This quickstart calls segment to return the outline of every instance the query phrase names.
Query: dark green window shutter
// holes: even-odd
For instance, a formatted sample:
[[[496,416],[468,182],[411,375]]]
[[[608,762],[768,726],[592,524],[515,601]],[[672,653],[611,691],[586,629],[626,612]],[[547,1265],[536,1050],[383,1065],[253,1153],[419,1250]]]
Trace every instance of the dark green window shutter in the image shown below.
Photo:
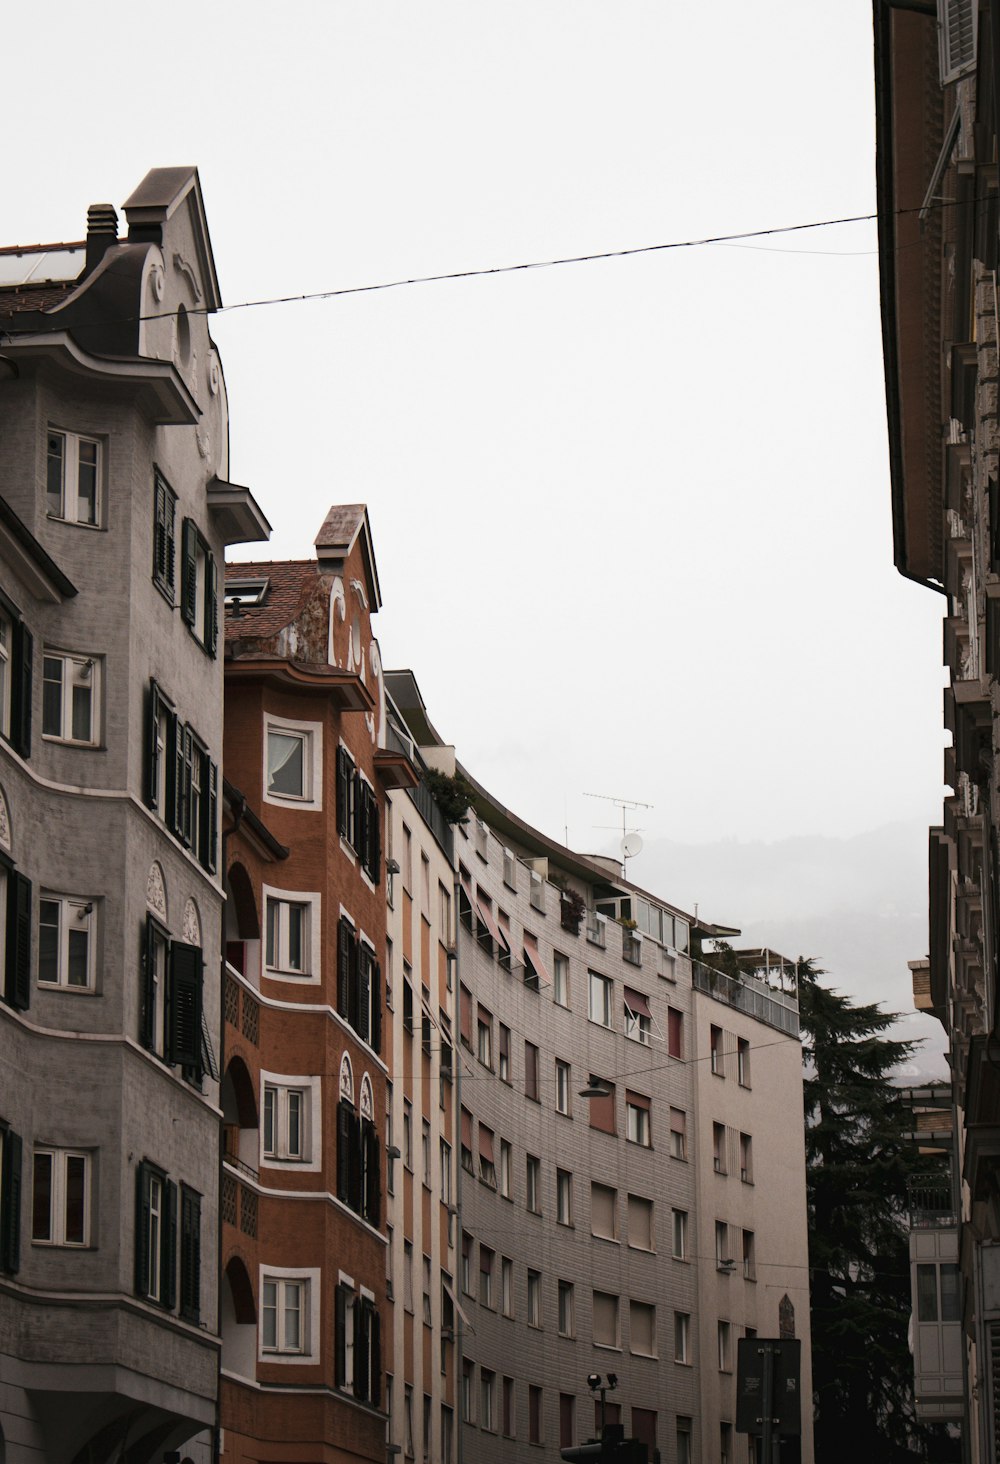
[[[200,1317],[200,1284],[201,1198],[196,1192],[182,1184],[181,1189],[181,1243],[180,1266],[180,1313],[186,1320],[197,1323]]]
[[[206,553],[205,613],[204,644],[211,654],[215,655],[217,649],[219,621],[218,610],[218,572],[214,555]]]
[[[381,1191],[381,1155],[380,1144],[374,1124],[367,1120],[362,1121],[362,1140],[364,1167],[364,1197],[363,1216],[376,1228],[380,1223]]]
[[[172,603],[174,596],[175,570],[175,523],[176,501],[175,495],[158,470],[154,475],[154,531],[153,554],[153,578],[167,593]]]
[[[337,1387],[344,1387],[346,1379],[347,1310],[351,1291],[342,1283],[337,1284],[335,1296],[335,1382]]]
[[[155,810],[157,803],[157,792],[159,784],[160,751],[159,746],[159,719],[162,702],[160,691],[155,680],[151,680],[147,701],[147,717],[144,797],[147,806]],[[164,749],[164,756],[168,755],[168,750]]]
[[[157,927],[152,917],[147,914],[143,934],[140,973],[139,1040],[146,1049],[155,1051],[155,969],[157,938]]]
[[[347,1021],[356,1032],[359,1026],[359,972],[361,945],[356,936],[352,933],[350,946],[349,959]]]
[[[30,756],[31,727],[33,637],[23,622],[15,621],[13,625],[12,646],[12,697],[10,727],[10,742],[15,749],[24,759]]]
[[[362,1144],[361,1121],[352,1108],[349,1112],[350,1126],[350,1135],[348,1147],[348,1194],[347,1203],[358,1214],[362,1214]]]
[[[201,1059],[203,964],[201,947],[175,942],[170,947],[168,1018],[168,1042],[167,1061],[200,1071]]]
[[[31,921],[32,889],[31,882],[20,873],[12,870],[8,882],[7,939],[5,983],[5,998],[8,1004],[18,1010],[26,1010],[30,1005],[31,945]]]
[[[361,1038],[367,1042],[369,1038],[370,1028],[371,974],[372,957],[368,948],[359,943],[358,950],[358,985],[357,1020],[353,1025]]]
[[[19,1268],[22,1153],[22,1139],[13,1130],[7,1129],[0,1137],[2,1144],[2,1188],[0,1192],[0,1269],[8,1273],[16,1273]]]
[[[215,873],[217,866],[218,785],[218,768],[206,754],[199,754],[202,758],[202,826],[199,842],[201,864],[210,872]]]
[[[150,1170],[146,1162],[141,1162],[136,1172],[135,1270],[135,1289],[139,1296],[148,1297],[150,1290],[150,1278],[148,1265],[149,1253],[150,1219]]]
[[[351,1120],[353,1116],[353,1108],[342,1098],[338,1103],[337,1114],[337,1198],[344,1203],[349,1203],[350,1146],[351,1142]]]
[[[370,834],[370,843],[368,863],[368,873],[373,883],[378,887],[381,877],[381,812],[376,794],[372,790],[370,794],[372,807],[369,826]]]
[[[360,831],[362,815],[363,782],[359,774],[355,768],[351,777],[352,797],[348,820],[348,841],[356,851],[360,851],[361,847]]]
[[[338,1014],[344,1018],[348,1018],[350,1003],[351,950],[354,941],[353,929],[345,917],[340,916],[338,930],[338,959],[337,1004]]]
[[[379,1407],[381,1403],[381,1377],[382,1373],[381,1346],[381,1319],[379,1311],[373,1305],[371,1315],[371,1370],[369,1400],[374,1406]]]
[[[184,518],[182,529],[181,586],[181,613],[184,620],[192,629],[196,629],[197,584],[197,552],[199,535],[195,524],[190,518]]]
[[[382,1040],[382,1001],[383,997],[380,964],[373,960],[371,964],[371,990],[372,996],[370,1045],[377,1054],[381,1054]]]
[[[168,1180],[163,1183],[163,1205],[160,1260],[161,1266],[161,1302],[167,1309],[173,1310],[176,1304],[177,1234],[177,1184]]]
[[[353,768],[352,760],[344,747],[339,745],[337,749],[336,804],[336,812],[338,833],[349,840],[350,781]]]
[[[356,1298],[353,1310],[353,1391],[356,1398],[365,1400],[368,1395],[368,1305],[365,1298]]]
[[[177,752],[176,760],[177,776],[175,804],[176,810],[174,831],[184,843],[190,845],[195,832],[191,826],[191,791],[194,759],[200,752],[191,729],[186,725],[178,724],[176,736]]]

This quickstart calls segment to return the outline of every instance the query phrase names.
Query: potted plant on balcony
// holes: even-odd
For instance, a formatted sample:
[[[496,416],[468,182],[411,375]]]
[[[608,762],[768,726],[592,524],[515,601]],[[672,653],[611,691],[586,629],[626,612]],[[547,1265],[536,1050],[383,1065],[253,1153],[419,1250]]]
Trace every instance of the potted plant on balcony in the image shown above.
[[[571,888],[565,888],[561,891],[560,906],[561,924],[563,929],[578,935],[586,911],[586,904],[582,896],[575,890]]]
[[[465,777],[458,771],[453,777],[434,769],[428,769],[424,774],[424,781],[446,821],[453,824],[464,824],[468,822],[468,811],[473,802],[474,790]]]

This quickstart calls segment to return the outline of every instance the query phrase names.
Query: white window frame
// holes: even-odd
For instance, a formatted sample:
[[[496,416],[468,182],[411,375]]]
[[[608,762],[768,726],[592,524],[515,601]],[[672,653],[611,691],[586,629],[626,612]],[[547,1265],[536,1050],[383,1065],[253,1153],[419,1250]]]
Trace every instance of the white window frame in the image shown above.
[[[95,982],[95,950],[97,934],[97,901],[79,897],[42,891],[39,896],[38,919],[36,927],[38,943],[38,985],[44,989],[74,992],[93,992]],[[43,979],[41,972],[41,945],[42,907],[47,902],[58,907],[57,931],[56,980]],[[82,924],[87,936],[86,980],[84,984],[69,983],[69,940],[70,930]]]
[[[559,951],[553,951],[553,998],[554,1002],[564,1008],[569,1009],[569,958]]]
[[[528,1212],[534,1214],[541,1214],[541,1161],[539,1156],[526,1154],[526,1183],[525,1202]]]
[[[513,1277],[513,1259],[501,1255],[500,1262],[500,1308],[502,1316],[510,1318],[514,1316],[513,1303],[514,1284]]]
[[[591,970],[588,974],[588,1012],[589,1020],[606,1028],[613,1029],[613,1002],[614,984],[613,979]]]
[[[526,1278],[527,1296],[527,1325],[533,1328],[540,1329],[542,1325],[541,1290],[542,1277],[540,1272],[529,1267]]]
[[[571,1098],[570,1094],[571,1082],[571,1064],[561,1059],[555,1059],[556,1079],[556,1111],[565,1116],[571,1116]]]
[[[575,1289],[573,1283],[560,1279],[557,1283],[557,1329],[560,1336],[571,1338],[575,1336]]]
[[[687,1252],[688,1212],[676,1208],[672,1209],[672,1259],[687,1260]]]
[[[87,528],[100,528],[103,505],[103,479],[104,445],[100,438],[59,428],[48,428],[46,435],[46,513],[49,518]],[[81,443],[94,448],[94,506],[92,519],[80,516],[81,495],[80,491]],[[59,512],[55,511],[50,503],[49,468],[50,459],[49,444],[52,438],[60,438],[64,447],[61,456]]]
[[[321,1166],[322,1140],[322,1078],[315,1075],[295,1076],[262,1071],[260,1075],[260,1097],[259,1164],[270,1168],[298,1171],[318,1171]],[[300,1120],[302,1152],[300,1156],[291,1154],[288,1139],[289,1102],[291,1094],[298,1094],[301,1100],[301,1115]],[[265,1120],[268,1091],[274,1094],[273,1102],[278,1141],[273,1152],[267,1151]]]
[[[628,1141],[642,1147],[648,1148],[652,1147],[651,1138],[651,1115],[649,1109],[633,1103],[626,1097],[626,1137]]]
[[[690,1327],[691,1319],[690,1314],[674,1311],[674,1362],[685,1365],[690,1365]]]
[[[32,1244],[47,1247],[66,1247],[74,1249],[84,1249],[90,1246],[92,1209],[91,1196],[92,1172],[92,1155],[85,1150],[40,1145],[34,1148],[32,1162]],[[83,1239],[70,1241],[66,1236],[67,1168],[70,1159],[82,1159],[84,1167]],[[51,1158],[51,1180],[49,1204],[49,1237],[42,1238],[34,1236],[34,1217],[35,1203],[34,1192],[35,1176],[34,1161],[43,1156]]]
[[[100,657],[64,651],[44,646],[42,660],[42,736],[44,740],[79,747],[96,747],[100,745],[101,731],[101,693],[102,671]],[[56,683],[46,673],[49,662],[60,662],[58,731],[45,730],[45,688]],[[80,685],[89,690],[90,734],[87,738],[73,736],[73,690]]]
[[[321,979],[321,894],[313,891],[293,891],[262,885],[261,894],[265,919],[263,937],[262,970],[266,979],[298,984],[319,984]],[[279,906],[305,906],[305,929],[303,939],[303,954],[307,969],[301,972],[268,965],[267,935],[269,906],[272,901]],[[279,961],[287,949],[287,928],[285,919],[281,921],[278,935]]]
[[[512,1160],[512,1145],[508,1140],[499,1139],[500,1149],[498,1171],[499,1196],[509,1199],[511,1198]]]
[[[320,1359],[320,1268],[278,1268],[260,1264],[259,1271],[260,1318],[258,1328],[258,1362],[281,1365],[316,1364]],[[282,1300],[286,1286],[300,1284],[300,1346],[294,1350],[282,1345],[284,1338],[284,1307]],[[266,1287],[272,1283],[276,1288],[276,1347],[264,1348],[264,1326]]]
[[[573,1227],[573,1173],[567,1170],[557,1169],[556,1179],[557,1223],[569,1227]]]
[[[320,811],[323,805],[323,723],[288,719],[267,712],[263,721],[263,757],[262,778],[264,802],[281,807],[292,807]],[[301,738],[303,746],[302,792],[298,794],[275,793],[269,790],[269,735],[273,732],[281,736]]]

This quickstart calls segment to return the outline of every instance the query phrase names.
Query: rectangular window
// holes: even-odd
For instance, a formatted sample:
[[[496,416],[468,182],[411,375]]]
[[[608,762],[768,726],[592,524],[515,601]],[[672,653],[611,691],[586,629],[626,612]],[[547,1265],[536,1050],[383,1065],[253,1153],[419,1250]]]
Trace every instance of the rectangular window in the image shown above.
[[[472,1295],[472,1257],[473,1237],[469,1232],[463,1231],[462,1236],[461,1259],[461,1283],[462,1291],[468,1295]]]
[[[495,1373],[482,1367],[480,1377],[480,1427],[487,1431],[494,1432],[496,1427],[495,1412]]]
[[[42,733],[44,737],[79,746],[96,746],[99,740],[100,678],[100,663],[93,657],[46,650],[43,657]]]
[[[266,953],[265,960],[267,969],[289,975],[309,975],[310,929],[309,923],[310,907],[308,903],[268,897],[266,903]]]
[[[732,1424],[723,1421],[720,1425],[720,1464],[732,1464],[733,1456],[733,1433]]]
[[[479,1302],[485,1307],[492,1309],[494,1305],[493,1290],[493,1283],[495,1254],[492,1249],[480,1243],[479,1255],[480,1277]]]
[[[629,1304],[630,1318],[630,1350],[633,1354],[649,1357],[657,1356],[656,1333],[656,1319],[655,1306],[631,1299]]]
[[[617,1190],[597,1182],[591,1182],[591,1218],[592,1234],[598,1237],[617,1241]]]
[[[529,1211],[537,1214],[541,1214],[540,1175],[540,1159],[530,1154],[526,1156],[526,1206]]]
[[[687,1160],[686,1133],[686,1116],[684,1111],[671,1107],[670,1112],[671,1146],[670,1150],[672,1157],[682,1160]]]
[[[746,1280],[756,1280],[755,1263],[755,1236],[753,1231],[743,1229],[742,1235],[742,1251],[743,1273]]]
[[[747,1088],[751,1087],[750,1080],[750,1044],[748,1039],[739,1038],[737,1043],[738,1079],[740,1086]]]
[[[139,1296],[171,1310],[176,1302],[176,1263],[177,1185],[166,1178],[162,1171],[143,1161],[137,1170],[137,1208],[135,1238],[136,1291]]]
[[[742,1182],[749,1184],[753,1183],[753,1169],[752,1136],[741,1132],[739,1140],[740,1150],[740,1169]]]
[[[429,1188],[431,1184],[431,1132],[429,1123],[425,1118],[422,1122],[421,1143],[422,1171],[422,1183]]]
[[[477,1054],[479,1062],[489,1069],[493,1067],[493,1019],[491,1013],[483,1006],[479,1004],[477,1019]]]
[[[515,1438],[515,1382],[512,1377],[504,1376],[502,1386],[502,1431],[505,1437]]]
[[[182,1183],[180,1190],[181,1231],[180,1242],[180,1314],[188,1322],[197,1323],[200,1317],[201,1263],[201,1196],[195,1191]]]
[[[529,1384],[528,1390],[529,1412],[529,1425],[528,1436],[530,1444],[542,1444],[542,1388],[536,1385]]]
[[[540,1328],[542,1324],[541,1315],[541,1273],[532,1269],[527,1270],[527,1322],[529,1326]]]
[[[262,1351],[281,1354],[299,1354],[305,1351],[305,1313],[308,1289],[308,1281],[282,1278],[270,1278],[265,1276],[262,1285],[261,1329],[262,1329]]]
[[[306,796],[309,750],[308,739],[305,734],[288,731],[281,731],[269,728],[267,734],[267,793],[275,798],[303,800]]]
[[[475,1175],[473,1148],[473,1120],[471,1112],[462,1105],[460,1116],[460,1153],[462,1169],[470,1174]]]
[[[15,607],[0,591],[0,734],[25,758],[29,757],[31,721],[33,638]]]
[[[682,1210],[674,1209],[672,1213],[672,1253],[674,1258],[681,1260],[686,1259],[687,1232],[688,1214]]]
[[[719,1320],[717,1330],[718,1367],[720,1371],[727,1372],[731,1371],[731,1324],[727,1321]]]
[[[690,1349],[690,1317],[688,1313],[674,1312],[674,1358],[675,1362],[686,1364],[690,1361],[689,1353]]]
[[[412,1172],[413,1166],[413,1137],[412,1104],[409,1099],[403,1099],[403,1162],[406,1169]]]
[[[94,939],[96,931],[95,902],[64,896],[42,894],[39,901],[38,954],[38,982],[44,984],[79,989],[91,989],[94,983]]]
[[[404,1239],[403,1251],[404,1265],[404,1310],[410,1313],[414,1310],[413,1246],[412,1241]]]
[[[654,1202],[650,1199],[629,1193],[627,1197],[628,1245],[632,1248],[652,1252],[655,1248],[654,1225]]]
[[[501,1257],[501,1312],[504,1317],[513,1317],[513,1261],[506,1257]]]
[[[494,1132],[481,1123],[479,1127],[480,1179],[491,1188],[495,1189],[497,1185],[497,1177],[495,1161],[494,1138]]]
[[[154,518],[152,575],[154,584],[162,591],[170,603],[174,604],[175,568],[175,536],[176,496],[158,469],[154,474]]]
[[[504,1198],[511,1199],[512,1147],[509,1141],[500,1139],[500,1148],[499,1191]]]
[[[556,1059],[555,1064],[556,1090],[556,1111],[568,1116],[570,1112],[571,1099],[570,1095],[571,1075],[571,1068],[569,1063]]]
[[[724,1077],[723,1050],[723,1036],[722,1029],[712,1024],[710,1028],[710,1063],[712,1073]]]
[[[573,1178],[570,1172],[557,1168],[557,1223],[562,1225],[571,1226],[573,1222],[573,1207],[572,1203],[573,1185]]]
[[[692,1464],[693,1459],[692,1448],[692,1435],[693,1427],[691,1418],[678,1416],[676,1422],[676,1464]]]
[[[713,1143],[713,1165],[715,1173],[724,1175],[728,1172],[726,1146],[726,1132],[725,1125],[714,1121],[712,1125]]]
[[[613,1000],[613,981],[592,971],[589,974],[589,1004],[588,1013],[590,1020],[609,1028],[613,1026],[612,1004]]]
[[[589,1086],[593,1089],[604,1089],[599,1096],[590,1097],[589,1127],[612,1135],[616,1133],[616,1094],[615,1085],[596,1075],[590,1073]]]
[[[500,1080],[508,1084],[512,1083],[510,1057],[510,1029],[501,1022],[499,1028],[499,1051],[498,1074]]]
[[[671,1057],[683,1059],[683,1013],[676,1009],[669,1006],[668,1011],[668,1053]]]
[[[576,1400],[575,1395],[560,1393],[560,1449],[571,1447],[575,1441],[575,1422]]]
[[[651,1128],[650,1099],[644,1095],[626,1090],[626,1134],[628,1141],[646,1147],[651,1147]]]
[[[555,1003],[567,1008],[570,1004],[569,989],[569,960],[564,954],[553,951],[553,998]]]
[[[181,585],[181,615],[194,636],[209,654],[215,655],[218,641],[218,573],[214,555],[193,520],[185,517],[182,530]]]
[[[558,1281],[558,1329],[560,1336],[571,1337],[575,1335],[574,1309],[574,1288],[572,1283],[562,1280]]]
[[[97,526],[99,522],[101,477],[101,445],[98,440],[70,432],[50,430],[47,437],[47,512],[49,516],[88,526]]]
[[[726,1222],[716,1221],[715,1226],[715,1250],[717,1266],[726,1269],[732,1266],[733,1260],[730,1249],[729,1236],[729,1227]]]
[[[441,1202],[446,1205],[450,1205],[452,1201],[452,1146],[442,1137],[439,1141],[440,1182]]]
[[[263,1089],[263,1157],[292,1162],[304,1161],[309,1158],[307,1137],[308,1119],[308,1093],[306,1089],[265,1083]]]
[[[528,1098],[538,1102],[539,1098],[538,1047],[531,1042],[525,1041],[525,1093]]]
[[[615,1348],[619,1346],[618,1325],[619,1300],[617,1296],[595,1290],[593,1294],[593,1341],[595,1346],[605,1346]]]
[[[34,1243],[63,1246],[85,1246],[89,1244],[90,1228],[90,1155],[85,1152],[57,1149],[36,1149],[34,1153],[32,1209],[32,1239]]]

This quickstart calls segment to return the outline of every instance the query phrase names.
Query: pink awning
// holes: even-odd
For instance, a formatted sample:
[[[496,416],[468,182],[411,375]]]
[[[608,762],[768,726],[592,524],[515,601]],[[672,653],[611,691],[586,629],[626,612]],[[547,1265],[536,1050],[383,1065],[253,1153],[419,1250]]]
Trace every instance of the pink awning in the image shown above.
[[[634,1015],[646,1017],[652,1021],[652,1014],[646,997],[640,992],[626,986],[624,990],[624,998],[625,1004]]]
[[[487,927],[493,940],[499,945],[502,939],[501,931],[496,922],[489,904],[479,898],[477,893],[475,904],[480,918]]]
[[[536,971],[541,981],[551,986],[551,979],[544,963],[539,954],[535,937],[525,931],[524,936],[524,948],[525,954]]]

